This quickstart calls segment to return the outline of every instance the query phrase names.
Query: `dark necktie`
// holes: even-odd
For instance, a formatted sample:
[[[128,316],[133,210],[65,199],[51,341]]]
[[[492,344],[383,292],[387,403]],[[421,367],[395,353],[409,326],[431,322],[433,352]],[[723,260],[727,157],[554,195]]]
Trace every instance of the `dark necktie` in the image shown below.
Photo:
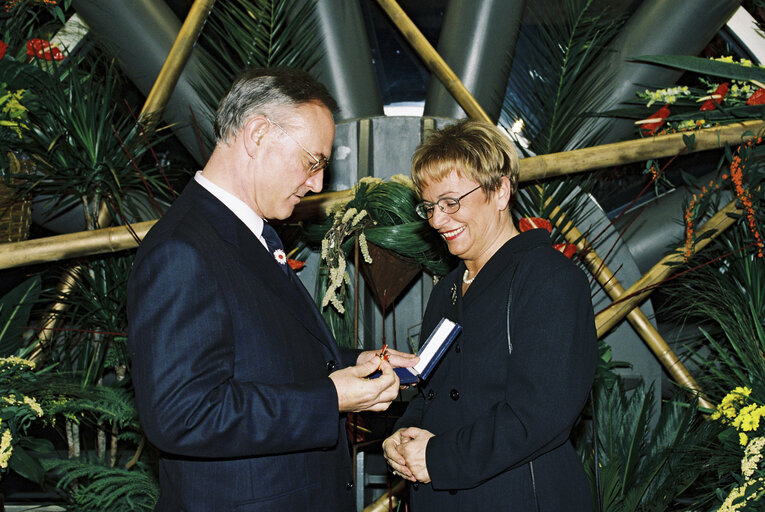
[[[275,252],[280,249],[285,258],[283,262],[277,260],[277,262],[285,273],[285,274],[289,275],[286,259],[286,255],[284,255],[284,247],[275,229],[269,224],[264,222],[262,236],[266,242],[269,251],[276,259]]]

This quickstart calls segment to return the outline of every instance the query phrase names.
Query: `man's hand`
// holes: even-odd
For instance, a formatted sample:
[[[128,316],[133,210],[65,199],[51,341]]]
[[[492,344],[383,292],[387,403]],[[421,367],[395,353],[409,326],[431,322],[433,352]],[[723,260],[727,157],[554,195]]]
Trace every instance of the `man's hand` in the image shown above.
[[[386,351],[387,359],[386,359],[392,367],[411,367],[419,362],[419,357],[413,354],[402,352],[388,348]],[[365,351],[360,353],[357,359],[357,365],[363,364],[372,359],[374,359],[379,362],[380,358],[380,351]]]
[[[389,437],[383,441],[382,445],[385,458],[394,473],[409,481],[416,481],[415,477],[406,465],[406,461],[404,457],[399,451],[399,446],[407,442],[411,439],[400,434],[407,429],[399,429]]]
[[[335,386],[338,397],[339,412],[358,412],[367,410],[376,411],[385,411],[398,394],[399,379],[388,362],[377,357],[372,358],[361,364],[333,372],[329,376]],[[379,366],[382,373],[378,378],[369,379],[365,378],[377,370]]]
[[[426,430],[414,427],[410,427],[397,432],[401,439],[409,439],[397,445],[397,450],[405,460],[408,469],[417,481],[424,483],[428,483],[431,481],[427,467],[426,460],[426,449],[429,439],[435,435]]]

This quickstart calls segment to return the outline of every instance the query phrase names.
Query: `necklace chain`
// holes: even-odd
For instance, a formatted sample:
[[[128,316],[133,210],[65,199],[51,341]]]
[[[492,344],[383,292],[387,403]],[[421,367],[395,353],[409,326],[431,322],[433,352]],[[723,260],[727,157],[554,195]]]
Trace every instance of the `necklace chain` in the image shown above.
[[[477,275],[477,273],[473,278],[469,279],[468,278],[469,274],[469,270],[467,269],[466,269],[463,275],[463,283],[468,285],[472,283],[475,279]]]

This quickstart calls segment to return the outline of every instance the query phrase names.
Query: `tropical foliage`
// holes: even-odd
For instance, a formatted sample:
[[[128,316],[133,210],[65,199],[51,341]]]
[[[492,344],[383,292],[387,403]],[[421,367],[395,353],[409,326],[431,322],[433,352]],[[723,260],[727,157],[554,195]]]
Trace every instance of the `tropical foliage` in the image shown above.
[[[337,340],[343,345],[352,347],[351,314],[344,314],[352,298],[353,289],[348,271],[348,261],[357,237],[361,252],[366,263],[373,263],[368,247],[368,242],[396,254],[403,259],[421,267],[433,276],[444,276],[450,269],[450,259],[441,240],[425,221],[414,212],[418,199],[410,178],[402,175],[396,175],[388,181],[377,178],[362,178],[352,191],[350,199],[336,204],[328,217],[321,223],[308,226],[305,232],[306,238],[314,244],[321,247],[322,264],[317,289],[324,315]]]

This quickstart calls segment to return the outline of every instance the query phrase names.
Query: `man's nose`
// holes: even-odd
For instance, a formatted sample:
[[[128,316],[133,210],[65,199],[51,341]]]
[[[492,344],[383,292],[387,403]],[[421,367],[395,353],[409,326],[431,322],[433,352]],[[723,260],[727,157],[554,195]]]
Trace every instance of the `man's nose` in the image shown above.
[[[308,177],[305,183],[312,192],[317,193],[321,191],[323,187],[324,170],[323,169],[318,172]]]

